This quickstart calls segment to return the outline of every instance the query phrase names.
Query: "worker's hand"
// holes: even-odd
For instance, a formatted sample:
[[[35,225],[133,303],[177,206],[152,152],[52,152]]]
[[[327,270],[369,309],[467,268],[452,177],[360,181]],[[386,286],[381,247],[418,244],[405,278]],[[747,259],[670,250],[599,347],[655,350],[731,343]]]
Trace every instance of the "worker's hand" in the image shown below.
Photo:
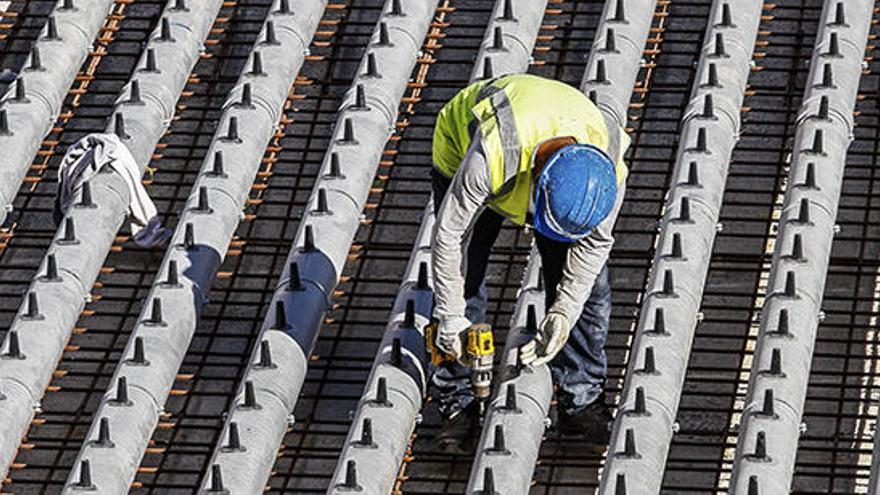
[[[571,325],[567,317],[563,313],[550,311],[544,318],[534,339],[521,346],[520,350],[521,362],[526,365],[539,366],[552,360],[564,346],[568,339],[571,329]]]
[[[437,340],[436,344],[439,348],[446,353],[454,357],[458,362],[462,362],[464,351],[464,346],[463,341],[466,336],[466,332],[472,324],[468,319],[462,316],[442,317],[438,325]]]

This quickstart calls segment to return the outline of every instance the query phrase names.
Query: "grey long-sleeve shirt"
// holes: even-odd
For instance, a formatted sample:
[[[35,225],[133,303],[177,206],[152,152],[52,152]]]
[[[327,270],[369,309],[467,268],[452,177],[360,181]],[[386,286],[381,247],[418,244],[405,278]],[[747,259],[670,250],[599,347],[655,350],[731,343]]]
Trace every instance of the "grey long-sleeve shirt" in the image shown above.
[[[463,242],[474,219],[491,195],[491,185],[485,153],[477,133],[439,208],[434,229],[432,253],[435,301],[434,317],[441,318],[465,315],[463,264]],[[625,184],[620,184],[614,207],[609,216],[586,237],[578,242],[570,249],[555,303],[549,311],[563,313],[573,325],[579,317],[584,303],[591,292],[595,279],[606,262],[614,241],[612,233],[625,193]]]

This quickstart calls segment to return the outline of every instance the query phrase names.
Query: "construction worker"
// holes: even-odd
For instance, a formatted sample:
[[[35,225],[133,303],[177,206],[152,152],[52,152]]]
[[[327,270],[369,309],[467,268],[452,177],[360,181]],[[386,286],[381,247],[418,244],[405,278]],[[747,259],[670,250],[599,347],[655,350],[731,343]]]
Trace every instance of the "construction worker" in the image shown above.
[[[624,195],[627,170],[622,158],[630,140],[623,129],[608,120],[583,93],[564,83],[530,75],[511,75],[472,84],[459,93],[440,110],[434,132],[432,181],[436,218],[433,239],[434,316],[438,321],[437,346],[457,358],[462,355],[463,333],[472,323],[484,322],[487,300],[484,282],[490,251],[501,230],[503,218],[532,228],[541,258],[547,310],[535,336],[519,348],[523,364],[535,366],[548,363],[558,391],[558,429],[564,434],[585,435],[589,443],[607,444],[612,418],[607,408],[603,392],[607,361],[604,349],[610,319],[611,299],[606,262],[613,243],[612,230]],[[440,365],[431,378],[431,393],[438,405],[445,424],[437,439],[446,451],[471,451],[479,435],[479,416],[469,380],[469,370],[457,361]]]

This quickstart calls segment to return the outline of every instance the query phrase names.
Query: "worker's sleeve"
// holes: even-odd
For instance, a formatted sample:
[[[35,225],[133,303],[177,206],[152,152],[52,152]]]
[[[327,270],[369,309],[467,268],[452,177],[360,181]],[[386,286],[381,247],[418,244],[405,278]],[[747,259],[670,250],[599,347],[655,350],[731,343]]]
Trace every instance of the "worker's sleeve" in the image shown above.
[[[463,263],[464,240],[469,227],[490,194],[491,188],[486,158],[479,137],[473,141],[442,202],[437,211],[433,234],[432,261],[435,299],[434,316],[438,318],[464,315],[465,311]]]
[[[594,282],[607,260],[614,242],[613,231],[625,193],[625,182],[619,185],[614,207],[605,220],[600,224],[585,238],[579,241],[569,250],[566,265],[563,271],[563,276],[557,291],[557,298],[550,311],[563,313],[572,325],[579,319],[584,304],[592,290]]]

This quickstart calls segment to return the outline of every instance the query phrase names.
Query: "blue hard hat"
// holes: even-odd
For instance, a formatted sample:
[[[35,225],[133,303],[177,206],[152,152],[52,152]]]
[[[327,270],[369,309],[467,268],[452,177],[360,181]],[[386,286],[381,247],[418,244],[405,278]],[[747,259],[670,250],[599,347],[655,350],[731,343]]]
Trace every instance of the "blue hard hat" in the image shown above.
[[[562,242],[573,242],[586,236],[609,215],[615,204],[617,192],[617,181],[614,162],[598,147],[586,144],[573,144],[561,148],[548,159],[536,183],[534,202],[535,206],[534,225],[537,231],[544,236]]]

